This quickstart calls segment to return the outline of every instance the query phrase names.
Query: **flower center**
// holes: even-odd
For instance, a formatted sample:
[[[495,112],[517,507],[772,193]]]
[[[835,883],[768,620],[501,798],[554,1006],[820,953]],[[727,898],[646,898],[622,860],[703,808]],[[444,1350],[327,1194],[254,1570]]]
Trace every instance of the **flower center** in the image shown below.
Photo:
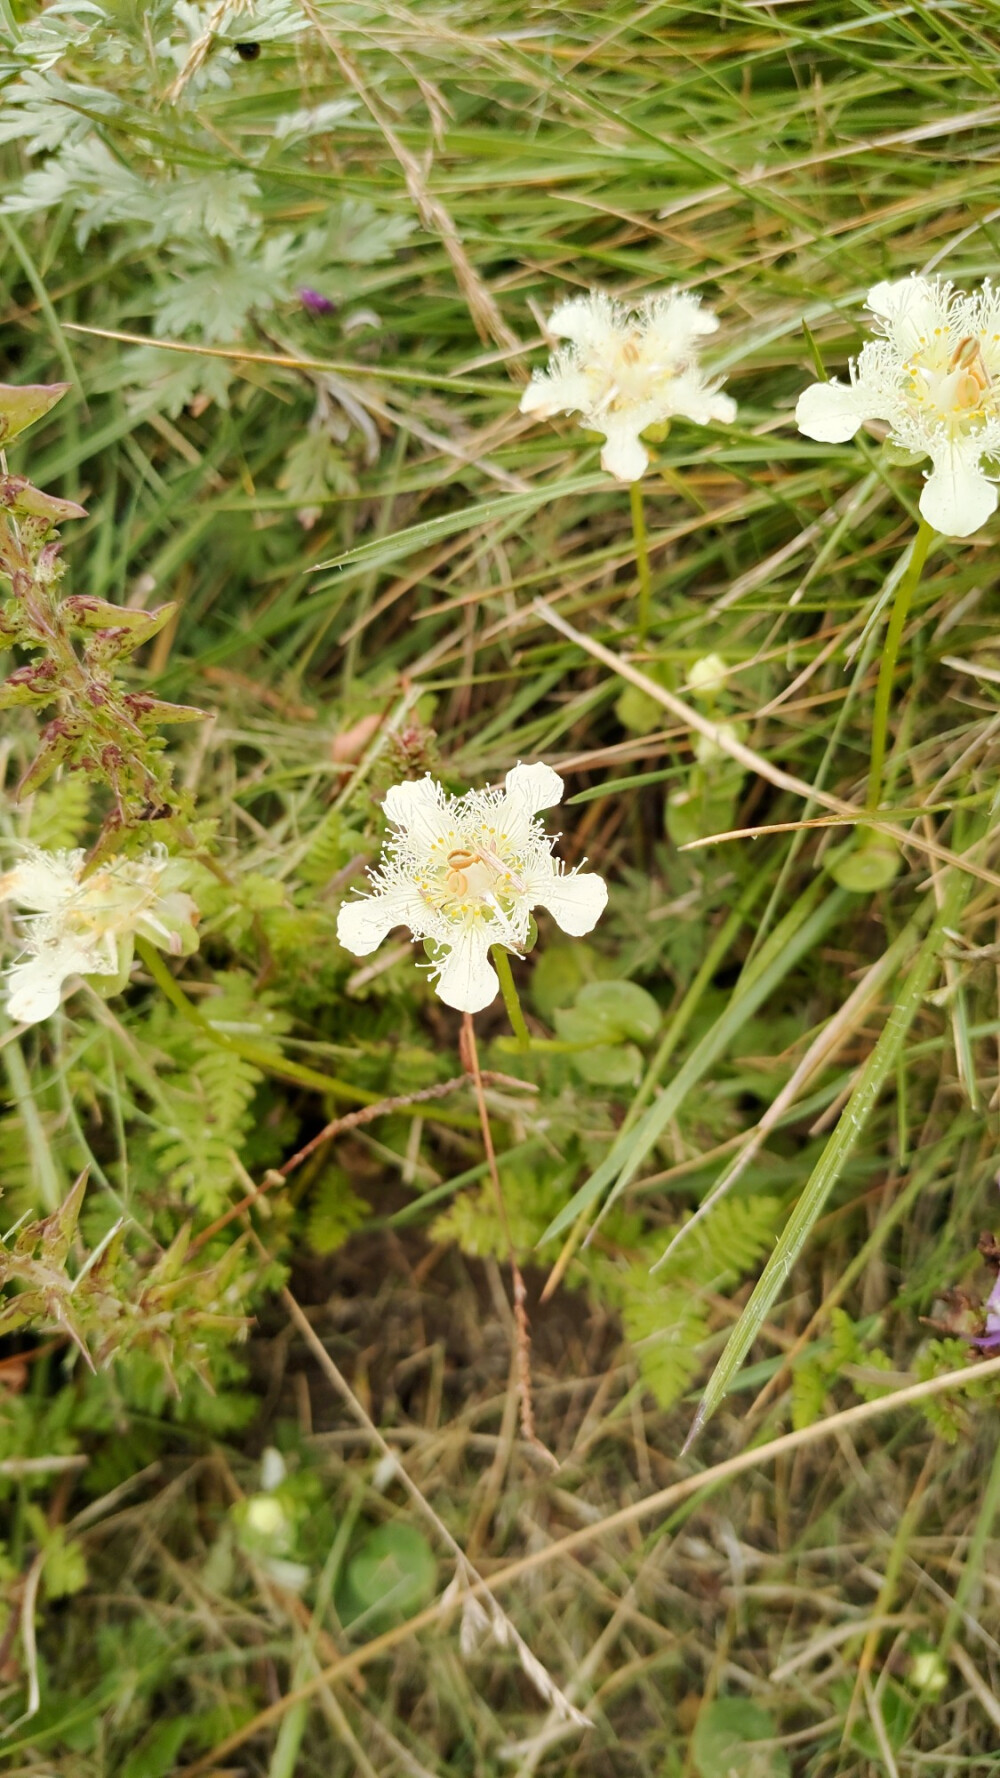
[[[948,354],[952,336],[945,329],[944,337],[928,341],[921,338],[920,347],[907,366],[911,397],[923,412],[953,433],[978,431],[998,409],[998,386],[992,378],[985,359],[983,338],[976,335],[965,335]]]
[[[525,886],[509,862],[489,843],[472,844],[453,848],[424,891],[426,899],[448,917],[461,920],[472,917],[505,920],[510,914],[517,898],[525,893]]]
[[[82,938],[98,940],[108,934],[131,927],[142,913],[154,905],[157,898],[156,886],[129,881],[109,870],[96,872],[80,889],[78,898],[70,902],[65,911],[65,925],[69,931]]]
[[[654,386],[672,374],[670,367],[651,358],[648,344],[638,330],[632,330],[608,342],[587,367],[592,388],[591,411],[596,416],[612,412],[626,411],[649,400]]]

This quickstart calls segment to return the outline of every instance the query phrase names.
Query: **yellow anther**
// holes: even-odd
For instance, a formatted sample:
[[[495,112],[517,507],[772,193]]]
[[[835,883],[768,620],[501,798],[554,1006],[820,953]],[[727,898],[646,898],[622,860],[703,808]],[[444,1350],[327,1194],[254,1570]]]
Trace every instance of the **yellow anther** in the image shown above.
[[[976,335],[968,335],[958,342],[949,365],[951,371],[960,370],[965,373],[958,379],[955,396],[955,406],[964,409],[970,409],[977,406],[983,393],[990,387],[990,378],[983,359],[981,341]]]

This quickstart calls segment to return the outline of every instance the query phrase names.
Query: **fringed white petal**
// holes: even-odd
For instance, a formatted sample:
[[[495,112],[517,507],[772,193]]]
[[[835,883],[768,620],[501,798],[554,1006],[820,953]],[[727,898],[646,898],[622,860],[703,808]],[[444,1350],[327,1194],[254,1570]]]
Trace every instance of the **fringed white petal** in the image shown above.
[[[489,958],[490,936],[480,923],[458,928],[447,954],[437,968],[436,993],[445,1004],[460,1012],[476,1013],[491,1004],[499,992],[499,980]]]
[[[729,425],[733,423],[737,416],[737,404],[735,399],[719,391],[711,391],[710,396],[710,405],[709,416],[712,421]]]
[[[12,1020],[29,1024],[39,1022],[49,1017],[59,1006],[64,976],[51,958],[35,957],[13,967],[7,978],[7,1013]]]
[[[564,932],[571,936],[583,936],[592,930],[607,905],[608,891],[605,881],[597,873],[577,871],[565,874],[559,873],[553,862],[548,870],[541,866],[531,874],[527,886],[532,905],[546,908]]]
[[[671,411],[702,425],[715,421],[729,424],[736,418],[736,401],[705,382],[700,372],[692,368],[682,373],[668,384],[666,392],[670,399]]]
[[[591,351],[603,345],[610,333],[623,325],[625,317],[623,308],[603,293],[596,292],[589,295],[573,298],[557,306],[549,317],[548,330],[557,337],[568,340],[583,351]]]
[[[531,816],[537,814],[540,810],[556,806],[561,802],[565,786],[562,778],[554,769],[542,762],[519,763],[506,774],[505,785],[508,796],[519,798]]]
[[[535,372],[532,379],[523,392],[519,406],[520,413],[535,414],[547,418],[563,413],[586,413],[591,406],[593,387],[586,373],[567,359],[562,361],[562,354],[557,354],[547,372]]]
[[[446,845],[453,832],[454,823],[447,810],[442,787],[428,775],[419,780],[403,782],[389,788],[382,805],[388,821],[403,834],[410,845],[418,849]]]
[[[7,1012],[13,1020],[26,1023],[37,1023],[51,1016],[59,1006],[64,983],[69,977],[80,974],[109,973],[99,955],[70,940],[42,946],[38,952],[16,963],[7,975]]]
[[[799,397],[795,415],[798,429],[808,437],[823,442],[845,442],[854,436],[864,419],[871,416],[873,410],[868,391],[833,380],[827,383],[817,383],[808,387]]]
[[[916,276],[900,280],[880,282],[870,291],[867,300],[867,308],[885,322],[886,329],[904,358],[908,358],[924,343],[933,336],[934,328],[944,324],[948,317],[950,285]]]
[[[682,292],[673,292],[667,296],[649,300],[643,323],[643,345],[669,363],[684,364],[698,339],[716,332],[721,324],[713,310],[704,307],[696,296]]]
[[[337,934],[339,942],[356,956],[365,956],[377,949],[392,928],[398,925],[422,928],[421,912],[427,912],[415,885],[401,884],[345,903],[340,909],[337,920]]]
[[[528,843],[534,818],[540,810],[555,806],[561,801],[565,789],[562,777],[553,769],[541,762],[519,764],[506,773],[505,792],[496,811],[495,824],[497,834],[502,836],[512,851],[520,851]]]
[[[0,878],[0,902],[13,899],[19,906],[41,913],[50,913],[61,909],[78,888],[78,879],[85,855],[82,850],[47,852],[31,847],[15,866]]]
[[[995,346],[1000,328],[1000,287],[994,286],[990,279],[985,278],[981,287],[972,300],[972,314],[970,320],[970,331],[982,336],[985,357],[990,346]]]
[[[995,511],[998,503],[997,486],[985,476],[980,465],[980,444],[972,437],[931,446],[933,467],[924,485],[919,504],[922,517],[939,532],[952,537],[966,537],[981,528]]]
[[[632,483],[641,479],[649,463],[649,453],[640,440],[635,417],[625,412],[603,418],[600,429],[605,432],[606,440],[600,459],[602,467],[620,482]]]

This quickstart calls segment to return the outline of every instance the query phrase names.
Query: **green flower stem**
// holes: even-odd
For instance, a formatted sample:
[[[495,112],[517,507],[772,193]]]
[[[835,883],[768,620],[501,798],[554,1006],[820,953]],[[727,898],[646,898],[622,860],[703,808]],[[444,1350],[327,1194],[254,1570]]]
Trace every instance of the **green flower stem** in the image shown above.
[[[630,504],[639,586],[637,626],[639,645],[645,644],[650,623],[652,586],[642,494],[640,480],[630,484]]]
[[[502,997],[520,1051],[527,1051],[532,1043],[527,1028],[514,981],[507,952],[501,945],[493,945],[491,949],[491,956],[498,975]]]
[[[896,589],[879,675],[875,701],[867,805],[870,812],[878,809],[882,790],[888,726],[894,677],[899,647],[913,595],[919,582],[931,544],[938,534],[922,518],[912,546],[909,561]]]

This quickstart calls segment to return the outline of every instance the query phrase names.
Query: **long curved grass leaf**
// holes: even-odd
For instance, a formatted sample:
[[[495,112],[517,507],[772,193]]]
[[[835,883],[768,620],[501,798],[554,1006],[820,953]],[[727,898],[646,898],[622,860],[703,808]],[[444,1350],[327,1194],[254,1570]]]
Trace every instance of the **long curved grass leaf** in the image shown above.
[[[816,905],[825,885],[822,879],[817,879],[789,912],[741,978],[724,1012],[691,1052],[679,1072],[631,1130],[617,1140],[605,1160],[546,1229],[539,1244],[559,1235],[614,1182],[605,1209],[625,1188],[691,1090],[725,1052],[737,1034],[792,968],[812,949],[843,914],[852,897],[847,891],[835,890]]]
[[[459,510],[443,513],[409,528],[372,540],[315,565],[311,572],[357,568],[381,568],[464,531],[481,530],[492,522],[530,515],[559,497],[607,492],[607,481],[599,477],[589,476],[559,483],[557,489],[544,483],[523,492],[504,495]]]
[[[951,872],[942,906],[923,942],[891,1008],[882,1031],[857,1080],[850,1097],[711,1376],[685,1448],[689,1447],[718,1405],[747,1354],[782,1287],[787,1280],[807,1238],[867,1124],[935,972],[945,932],[956,922],[968,892],[968,877]]]

